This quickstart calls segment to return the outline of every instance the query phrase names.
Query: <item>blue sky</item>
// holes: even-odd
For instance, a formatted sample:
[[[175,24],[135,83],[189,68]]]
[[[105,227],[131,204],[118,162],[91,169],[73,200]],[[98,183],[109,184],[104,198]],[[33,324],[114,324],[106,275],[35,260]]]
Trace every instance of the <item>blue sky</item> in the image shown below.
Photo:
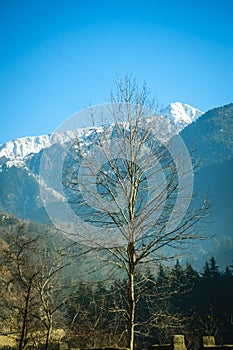
[[[108,102],[110,91],[114,90],[114,82],[117,75],[121,77],[128,73],[135,76],[139,84],[143,81],[147,82],[153,96],[157,98],[160,106],[165,106],[170,102],[178,101],[190,104],[204,111],[233,101],[233,0],[186,0],[122,1],[58,0],[36,1],[0,0],[0,94],[1,98],[0,111],[1,122],[0,135],[0,144],[18,137],[50,133],[61,123],[73,114],[89,105]],[[80,127],[88,125],[88,120],[80,120]]]

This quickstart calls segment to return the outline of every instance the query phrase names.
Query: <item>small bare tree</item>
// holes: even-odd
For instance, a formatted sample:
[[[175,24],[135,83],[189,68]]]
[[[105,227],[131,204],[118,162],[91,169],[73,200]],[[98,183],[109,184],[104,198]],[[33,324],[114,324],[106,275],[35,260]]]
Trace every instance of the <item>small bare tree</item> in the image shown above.
[[[38,242],[38,237],[31,237],[27,236],[26,231],[25,224],[21,222],[16,225],[14,232],[5,231],[1,240],[1,254],[0,258],[1,264],[1,270],[5,270],[4,276],[2,274],[1,285],[2,308],[6,313],[6,326],[8,330],[18,333],[19,344],[18,346],[19,350],[25,349],[27,347],[29,339],[29,334],[37,330],[38,324],[32,315],[38,307],[38,299],[37,294],[35,291],[35,286],[39,271],[33,262],[33,258],[35,255],[35,249]]]
[[[66,243],[63,236],[59,238],[55,230],[49,229],[45,224],[39,228],[44,231],[40,233],[34,232],[30,224],[22,221],[16,221],[15,225],[8,225],[1,233],[0,248],[0,270],[1,274],[0,285],[0,294],[1,300],[0,307],[6,331],[16,333],[19,339],[18,348],[20,350],[25,349],[31,345],[45,344],[45,349],[48,349],[51,341],[52,330],[60,325],[64,326],[65,319],[60,312],[65,305],[71,293],[72,285],[67,285],[67,271],[73,263],[73,257],[75,252],[72,251],[73,244]]]
[[[118,83],[116,96],[112,96],[112,102],[109,108],[109,113],[114,121],[111,126],[96,127],[94,132],[90,134],[89,143],[84,144],[82,139],[77,138],[70,149],[64,162],[62,180],[65,193],[72,210],[79,219],[79,226],[74,226],[74,238],[82,243],[95,248],[100,259],[126,272],[127,280],[127,290],[126,295],[127,307],[123,314],[127,320],[127,346],[133,350],[135,341],[135,329],[138,325],[136,315],[136,308],[144,290],[146,264],[151,268],[152,263],[159,263],[172,259],[180,253],[185,254],[184,247],[198,237],[200,227],[198,223],[206,214],[208,204],[205,200],[196,208],[189,206],[192,199],[192,182],[193,176],[191,160],[182,141],[166,118],[155,114],[153,106],[149,99],[146,85],[140,90],[134,80],[126,78]],[[100,253],[104,250],[106,254]]]
[[[39,272],[35,288],[38,296],[39,308],[33,315],[40,323],[45,330],[45,340],[44,344],[46,350],[49,349],[52,336],[52,331],[59,326],[64,328],[65,322],[65,313],[64,309],[72,291],[73,285],[67,283],[67,272],[73,262],[73,257],[74,255],[69,245],[65,244],[64,240],[56,240],[52,247],[47,246],[48,241],[43,239],[40,243],[40,246],[38,250],[37,265]]]

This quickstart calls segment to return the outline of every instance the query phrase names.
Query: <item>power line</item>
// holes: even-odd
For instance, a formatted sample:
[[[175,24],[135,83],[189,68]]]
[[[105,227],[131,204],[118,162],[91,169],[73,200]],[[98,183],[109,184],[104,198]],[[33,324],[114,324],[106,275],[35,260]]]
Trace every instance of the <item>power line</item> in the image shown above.
[[[101,80],[110,85],[112,85],[114,82],[101,73],[100,73],[88,66],[82,63],[78,59],[71,56],[58,49],[47,42],[46,41],[42,41],[41,44],[43,46],[52,52],[63,58],[67,61],[74,64],[75,65],[88,72],[94,75]]]
[[[58,49],[50,44],[46,41],[42,41],[40,44],[54,54],[68,62],[80,68],[84,71],[94,76],[108,84],[112,86],[113,82],[102,74],[82,63],[78,59],[71,56]],[[88,85],[93,87],[96,89],[106,93],[106,90],[97,86],[88,80],[82,77],[72,70],[59,63],[48,57],[43,55],[35,49],[33,49],[30,51],[43,59],[51,63],[55,66],[78,79],[82,81]],[[2,18],[1,23],[8,31],[6,34],[9,38],[25,48],[27,45],[21,41],[12,34],[12,27],[10,27],[6,19]],[[23,35],[33,41],[34,40],[28,33]],[[8,32],[10,28],[11,33]],[[30,80],[29,78],[26,79]]]
[[[19,71],[15,69],[10,69],[11,71],[15,73],[22,78],[27,81],[36,89],[46,93],[47,95],[51,97],[58,102],[64,104],[66,104],[65,100],[58,96],[50,90],[48,89],[41,88],[36,82],[36,81],[30,78],[26,75]],[[73,105],[74,108],[77,108],[77,106]]]

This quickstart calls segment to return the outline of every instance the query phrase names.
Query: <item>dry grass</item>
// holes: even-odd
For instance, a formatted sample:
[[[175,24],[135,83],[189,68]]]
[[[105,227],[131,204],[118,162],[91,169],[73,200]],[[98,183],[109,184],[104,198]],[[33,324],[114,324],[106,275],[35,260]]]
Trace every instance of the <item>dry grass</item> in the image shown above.
[[[0,347],[7,346],[15,347],[16,345],[16,338],[15,340],[14,336],[12,336],[0,335]]]

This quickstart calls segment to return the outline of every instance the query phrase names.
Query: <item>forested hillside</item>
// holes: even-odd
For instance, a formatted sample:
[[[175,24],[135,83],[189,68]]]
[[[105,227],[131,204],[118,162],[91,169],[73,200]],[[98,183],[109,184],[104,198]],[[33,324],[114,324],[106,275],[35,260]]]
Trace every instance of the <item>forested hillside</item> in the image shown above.
[[[101,262],[101,251],[96,251],[90,255],[89,251],[72,244],[45,226],[22,221],[2,214],[0,222],[0,267],[1,273],[0,286],[0,309],[2,333],[9,334],[25,343],[49,344],[65,339],[75,346],[86,347],[97,346],[125,346],[125,340],[126,294],[127,284],[123,275],[119,274],[114,279],[109,277],[105,266]],[[233,265],[226,266],[224,270],[220,270],[213,256],[209,258],[200,271],[195,270],[190,263],[182,265],[178,261],[169,265],[158,264],[154,267],[143,270],[143,285],[139,275],[136,282],[136,295],[141,297],[138,300],[136,334],[136,346],[144,346],[154,343],[168,342],[172,334],[184,334],[188,345],[197,350],[202,335],[214,335],[217,342],[233,343]],[[102,269],[102,274],[96,274],[97,269]],[[57,338],[54,334],[61,334]]]
[[[194,150],[194,163],[199,165],[194,177],[194,192],[203,197],[209,192],[209,199],[212,204],[209,214],[208,224],[205,230],[211,239],[202,244],[202,251],[198,257],[200,259],[202,254],[204,259],[208,258],[204,252],[210,252],[209,254],[214,255],[222,267],[228,264],[233,259],[233,240],[232,236],[233,218],[232,214],[233,210],[233,206],[232,202],[233,194],[232,178],[233,172],[233,103],[210,110],[201,116],[198,120],[187,127],[180,133],[190,153]]]

